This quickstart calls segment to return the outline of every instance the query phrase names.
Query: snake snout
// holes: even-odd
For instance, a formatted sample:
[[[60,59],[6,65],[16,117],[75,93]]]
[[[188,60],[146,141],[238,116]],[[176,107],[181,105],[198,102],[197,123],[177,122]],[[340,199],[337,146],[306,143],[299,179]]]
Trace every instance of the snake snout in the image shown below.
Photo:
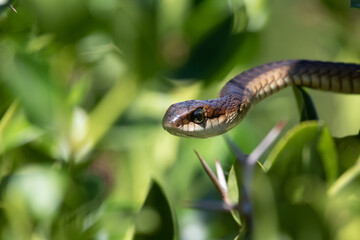
[[[163,119],[163,124],[162,122],[163,127],[165,130],[181,128],[182,124],[182,122],[180,118],[175,118],[169,119],[166,115]]]
[[[171,133],[172,133],[178,129],[182,129],[181,128],[183,124],[182,119],[180,118],[175,110],[176,110],[175,105],[172,105],[166,112],[163,118],[162,125],[165,130]]]

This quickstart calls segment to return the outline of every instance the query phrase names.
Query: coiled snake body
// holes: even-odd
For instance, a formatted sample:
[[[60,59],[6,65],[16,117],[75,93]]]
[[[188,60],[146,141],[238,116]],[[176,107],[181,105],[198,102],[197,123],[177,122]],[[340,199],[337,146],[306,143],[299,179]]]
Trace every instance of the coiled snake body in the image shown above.
[[[255,105],[259,101],[288,86],[298,85],[316,89],[343,93],[360,94],[360,65],[356,64],[325,62],[304,60],[286,60],[265,64],[251,69],[236,76],[227,83],[220,92],[218,98],[210,100],[191,100],[174,104],[168,108],[163,119],[163,128],[172,134],[179,136],[205,138],[222,134],[237,125],[246,115],[251,106]]]

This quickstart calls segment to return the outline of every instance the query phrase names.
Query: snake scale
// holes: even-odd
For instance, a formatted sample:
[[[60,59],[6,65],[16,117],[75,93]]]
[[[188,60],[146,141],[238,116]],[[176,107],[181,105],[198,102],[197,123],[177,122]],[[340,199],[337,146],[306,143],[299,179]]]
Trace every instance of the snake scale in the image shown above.
[[[206,138],[222,134],[237,125],[246,115],[249,109],[258,102],[286,87],[297,85],[322,90],[343,93],[356,94],[360,94],[360,65],[356,64],[314,61],[308,60],[285,60],[264,64],[241,73],[226,83],[220,92],[218,98],[209,100],[191,100],[173,104],[167,110],[163,119],[163,128],[173,135],[187,137]]]

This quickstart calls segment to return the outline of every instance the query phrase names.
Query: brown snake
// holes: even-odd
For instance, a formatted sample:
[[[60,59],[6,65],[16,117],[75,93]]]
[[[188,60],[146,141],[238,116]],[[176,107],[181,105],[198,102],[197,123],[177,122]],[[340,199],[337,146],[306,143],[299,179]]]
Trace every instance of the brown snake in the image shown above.
[[[189,137],[206,138],[222,134],[237,125],[246,115],[251,106],[255,105],[259,101],[288,86],[292,86],[297,85],[317,89],[342,93],[360,94],[360,65],[356,64],[327,62],[304,60],[286,60],[265,64],[251,69],[236,76],[228,82],[221,90],[218,98],[210,100],[191,100],[173,104],[167,110],[163,119],[163,128],[170,133],[178,136]]]

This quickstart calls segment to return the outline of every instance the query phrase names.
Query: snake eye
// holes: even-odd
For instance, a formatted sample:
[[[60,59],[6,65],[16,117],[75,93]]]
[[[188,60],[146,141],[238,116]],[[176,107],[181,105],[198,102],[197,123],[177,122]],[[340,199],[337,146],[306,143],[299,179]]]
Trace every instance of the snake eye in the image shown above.
[[[205,118],[203,109],[201,108],[196,109],[193,113],[192,111],[191,117],[191,121],[196,122],[194,123],[201,124],[204,120]]]

